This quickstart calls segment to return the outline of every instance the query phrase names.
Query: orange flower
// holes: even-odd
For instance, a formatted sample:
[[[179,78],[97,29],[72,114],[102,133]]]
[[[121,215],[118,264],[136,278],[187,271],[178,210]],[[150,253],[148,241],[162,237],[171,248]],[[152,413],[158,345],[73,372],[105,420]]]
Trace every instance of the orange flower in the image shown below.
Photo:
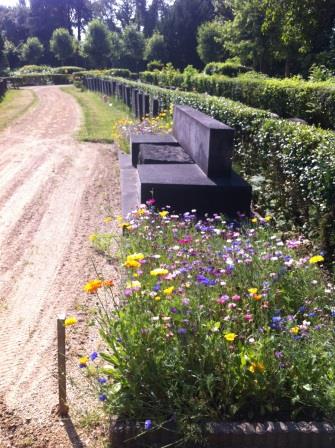
[[[83,288],[84,291],[90,294],[94,294],[99,288],[103,286],[103,281],[98,279],[96,279],[88,282]]]

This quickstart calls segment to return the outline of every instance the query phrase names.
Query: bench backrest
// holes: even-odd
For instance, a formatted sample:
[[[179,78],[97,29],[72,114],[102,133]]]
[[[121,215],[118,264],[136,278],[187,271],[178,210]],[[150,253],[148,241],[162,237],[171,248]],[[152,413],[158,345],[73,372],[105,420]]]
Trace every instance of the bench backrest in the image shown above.
[[[197,164],[208,177],[218,177],[224,175],[228,175],[231,173],[233,149],[234,130],[228,126],[216,120],[211,117],[188,106],[175,105],[174,109],[173,128],[173,134],[178,142]]]

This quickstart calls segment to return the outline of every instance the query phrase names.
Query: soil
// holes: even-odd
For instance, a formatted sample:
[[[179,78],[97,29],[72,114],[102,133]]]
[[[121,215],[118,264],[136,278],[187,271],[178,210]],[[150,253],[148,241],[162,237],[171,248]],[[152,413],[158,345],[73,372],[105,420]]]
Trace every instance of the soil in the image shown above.
[[[74,99],[56,86],[32,87],[38,99],[35,106],[0,134],[0,447],[25,447],[56,448],[102,446],[103,424],[99,423],[99,406],[93,392],[91,397],[75,359],[97,348],[96,331],[89,326],[91,298],[82,291],[83,284],[96,277],[95,268],[113,280],[118,274],[112,264],[108,265],[90,246],[88,235],[105,226],[102,219],[112,211],[117,214],[120,208],[119,177],[116,149],[112,145],[77,142],[74,136],[80,125],[81,111]],[[69,377],[76,383],[69,388],[70,419],[62,420],[57,416],[57,365],[56,320],[60,313],[77,316],[80,322],[70,332],[67,342],[72,363],[69,367]]]

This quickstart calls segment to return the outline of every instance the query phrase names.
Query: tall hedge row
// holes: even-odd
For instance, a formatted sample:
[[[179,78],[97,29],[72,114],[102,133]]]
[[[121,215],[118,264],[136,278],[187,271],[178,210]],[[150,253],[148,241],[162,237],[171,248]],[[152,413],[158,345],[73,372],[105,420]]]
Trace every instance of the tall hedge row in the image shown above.
[[[292,79],[256,79],[230,78],[218,75],[209,76],[204,74],[192,75],[187,74],[154,71],[140,73],[140,79],[145,82],[166,87],[176,87],[200,93],[206,92],[211,95],[227,97],[236,101],[240,101],[250,106],[269,110],[284,118],[289,117],[299,117],[311,124],[318,125],[326,129],[335,129],[335,84],[322,82],[314,83]]]
[[[235,128],[235,164],[243,175],[252,182],[258,203],[265,208],[274,210],[275,219],[284,223],[288,221],[301,229],[312,238],[320,242],[329,255],[335,254],[335,133],[311,126],[298,124],[275,118],[270,112],[249,107],[228,99],[194,93],[172,90],[119,78],[111,78],[117,81],[138,89],[160,99],[163,105],[167,107],[172,103],[189,105]]]

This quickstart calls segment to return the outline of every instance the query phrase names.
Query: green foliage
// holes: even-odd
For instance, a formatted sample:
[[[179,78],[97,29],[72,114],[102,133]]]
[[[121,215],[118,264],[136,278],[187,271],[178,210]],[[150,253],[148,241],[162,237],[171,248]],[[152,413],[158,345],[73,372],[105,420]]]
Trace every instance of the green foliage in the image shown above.
[[[75,50],[75,46],[73,37],[70,34],[67,29],[63,28],[56,28],[53,32],[50,42],[50,50],[60,62],[64,63],[70,59],[73,55]]]
[[[266,208],[271,207],[281,224],[290,223],[298,226],[318,242],[323,231],[321,220],[325,213],[333,209],[335,189],[334,183],[335,175],[335,133],[319,129],[313,126],[302,125],[274,118],[272,113],[259,109],[255,109],[225,98],[166,89],[142,83],[135,83],[123,80],[128,84],[159,98],[166,108],[172,103],[189,105],[227,124],[235,129],[235,162],[239,165],[241,174],[249,179],[255,176],[261,176],[264,180],[257,199],[258,205]],[[328,220],[324,231],[329,235],[335,231],[335,221]]]
[[[159,70],[163,69],[164,65],[164,63],[159,60],[153,60],[149,62],[148,62],[147,66],[147,70],[150,71]]]
[[[335,82],[335,79],[334,72],[323,65],[318,65],[314,64],[310,67],[309,72],[309,80],[313,82],[328,81],[330,80]]]
[[[20,54],[21,58],[24,62],[28,62],[32,64],[37,64],[43,55],[44,51],[44,48],[42,44],[37,37],[29,37],[26,42],[22,45]]]
[[[83,71],[84,70],[82,67],[72,66],[62,66],[60,67],[56,67],[52,69],[55,74],[71,74]]]
[[[157,60],[165,62],[167,61],[167,48],[163,35],[157,32],[155,32],[146,42],[145,52],[144,55],[145,59],[149,61],[156,60]]]
[[[206,92],[211,95],[227,97],[244,103],[250,106],[269,110],[283,117],[299,117],[310,123],[326,128],[335,129],[335,91],[333,83],[321,82],[307,82],[297,78],[288,78],[284,79],[268,78],[261,75],[253,76],[254,72],[235,78],[229,78],[217,75],[208,76],[200,74],[195,76],[186,78],[177,71],[167,73],[163,72],[141,72],[140,77],[143,81],[167,87],[172,86],[202,93]],[[221,65],[216,63],[206,65],[206,71],[212,72],[212,66]]]
[[[223,216],[199,220],[191,214],[181,217],[165,212],[158,213],[151,207],[142,206],[130,215],[124,237],[121,241],[121,262],[124,267],[123,281],[116,297],[112,288],[101,288],[98,293],[100,333],[107,347],[100,364],[95,362],[94,367],[102,381],[101,389],[108,414],[141,421],[152,419],[153,430],[172,416],[179,438],[195,437],[190,432],[191,423],[230,421],[303,420],[334,419],[335,401],[334,374],[335,338],[333,328],[334,313],[332,299],[335,289],[319,268],[312,264],[301,238],[288,238],[267,225],[268,216],[258,224],[245,223],[240,227],[228,224]]]
[[[98,68],[102,68],[108,66],[111,49],[111,42],[109,36],[109,32],[105,24],[95,19],[89,23],[85,41],[84,42],[83,49],[84,53],[88,58],[93,66]]]
[[[218,22],[206,22],[201,25],[198,29],[197,36],[197,51],[199,56],[203,63],[215,62],[222,61],[227,58],[228,54],[224,47],[223,42],[223,25]]]
[[[2,36],[1,31],[0,34],[0,75],[4,73],[8,67],[8,63],[7,56],[5,50],[5,42],[3,37]]]
[[[43,74],[51,73],[54,69],[50,66],[46,65],[35,65],[31,64],[29,65],[25,65],[16,70],[15,74],[21,75],[26,74],[34,74],[38,73]]]
[[[244,66],[239,63],[231,62],[210,62],[205,66],[204,73],[208,75],[218,74],[223,75],[225,75],[231,77],[235,77],[242,73],[245,73],[251,70],[250,68]]]
[[[133,71],[137,71],[142,61],[144,56],[145,42],[143,33],[137,30],[133,26],[129,26],[125,28],[122,37],[122,60],[126,63],[123,65]]]

